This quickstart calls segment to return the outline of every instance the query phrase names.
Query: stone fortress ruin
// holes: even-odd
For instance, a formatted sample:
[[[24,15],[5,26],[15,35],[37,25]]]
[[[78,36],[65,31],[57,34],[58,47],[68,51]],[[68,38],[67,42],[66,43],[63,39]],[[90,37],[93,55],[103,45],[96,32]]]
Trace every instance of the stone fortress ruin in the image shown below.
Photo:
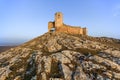
[[[48,31],[51,32],[51,31],[54,32],[62,32],[70,34],[78,34],[87,35],[87,28],[82,28],[79,26],[73,26],[67,25],[63,23],[63,14],[61,12],[57,12],[56,14],[55,12],[55,21],[53,22],[49,21],[51,22],[48,22]]]

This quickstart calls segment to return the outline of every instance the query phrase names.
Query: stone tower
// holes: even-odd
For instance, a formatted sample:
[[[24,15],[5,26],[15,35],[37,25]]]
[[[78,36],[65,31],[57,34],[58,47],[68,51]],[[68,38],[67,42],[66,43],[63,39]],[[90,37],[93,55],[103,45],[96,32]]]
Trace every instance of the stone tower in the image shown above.
[[[87,35],[87,28],[86,27],[81,29],[83,29],[83,35]]]
[[[56,14],[55,12],[55,27],[58,28],[63,26],[63,14],[61,12],[57,12]]]

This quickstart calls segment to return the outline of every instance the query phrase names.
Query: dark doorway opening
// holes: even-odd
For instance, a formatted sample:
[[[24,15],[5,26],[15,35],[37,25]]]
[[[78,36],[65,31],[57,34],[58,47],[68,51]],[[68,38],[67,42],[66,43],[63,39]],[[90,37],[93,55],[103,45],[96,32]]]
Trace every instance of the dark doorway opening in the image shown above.
[[[50,31],[51,32],[55,32],[56,29],[55,28],[51,28]]]

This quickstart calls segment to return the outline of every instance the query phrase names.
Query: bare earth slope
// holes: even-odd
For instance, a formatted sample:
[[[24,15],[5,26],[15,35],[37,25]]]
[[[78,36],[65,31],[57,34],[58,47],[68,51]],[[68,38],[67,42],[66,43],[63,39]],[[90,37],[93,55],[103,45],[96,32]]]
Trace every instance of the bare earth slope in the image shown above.
[[[78,35],[70,35],[62,33],[47,33],[43,35],[32,40],[17,47],[11,49],[4,52],[0,53],[0,80],[51,80],[49,79],[56,80],[56,79],[63,80],[101,80],[105,79],[110,80],[120,80],[120,40],[115,39],[103,38],[97,38],[88,36]]]

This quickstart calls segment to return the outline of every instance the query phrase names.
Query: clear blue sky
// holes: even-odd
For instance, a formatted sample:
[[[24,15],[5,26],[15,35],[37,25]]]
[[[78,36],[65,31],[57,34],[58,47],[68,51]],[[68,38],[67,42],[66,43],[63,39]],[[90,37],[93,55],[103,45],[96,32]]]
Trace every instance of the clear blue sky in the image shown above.
[[[120,38],[120,0],[0,0],[0,45],[11,44],[15,43],[13,44],[24,42],[34,38],[43,34],[46,32],[47,32],[48,21],[53,21],[54,19],[54,14],[59,11],[63,13],[64,15],[64,23],[66,24],[78,26],[87,27],[89,32],[89,35],[94,36],[104,36],[111,37]]]

